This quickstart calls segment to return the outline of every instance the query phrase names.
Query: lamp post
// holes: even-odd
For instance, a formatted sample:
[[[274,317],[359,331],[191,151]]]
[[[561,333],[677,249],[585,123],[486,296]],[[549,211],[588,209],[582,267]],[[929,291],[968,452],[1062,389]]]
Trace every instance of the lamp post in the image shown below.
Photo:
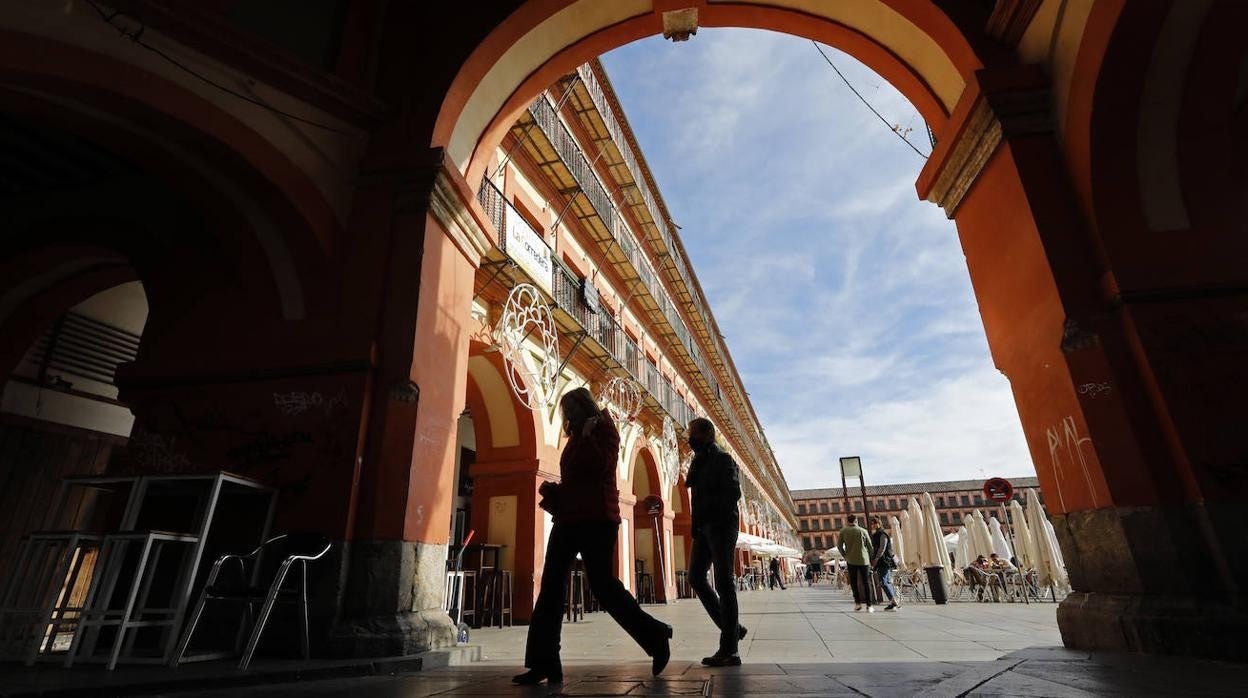
[[[851,457],[841,457],[840,462],[845,508],[847,516],[852,511],[846,481],[847,477],[857,477],[860,484],[860,491],[863,502],[863,517],[865,525],[870,509],[865,489],[865,480],[862,469],[861,458],[857,456]]]

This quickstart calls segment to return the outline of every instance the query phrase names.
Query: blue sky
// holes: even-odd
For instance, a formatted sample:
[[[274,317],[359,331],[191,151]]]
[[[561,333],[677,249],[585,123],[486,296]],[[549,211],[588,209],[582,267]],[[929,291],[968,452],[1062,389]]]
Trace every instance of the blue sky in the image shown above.
[[[756,30],[702,29],[688,42],[676,44],[654,37],[617,49],[602,58],[658,183],[754,405],[791,488],[839,485],[838,456],[861,455],[868,484],[1034,474],[1007,380],[993,366],[954,224],[935,205],[918,200],[913,184],[924,162],[853,96],[807,40]],[[909,140],[928,152],[923,120],[905,98],[880,77],[844,53],[824,47],[837,66],[889,121],[913,129]]]

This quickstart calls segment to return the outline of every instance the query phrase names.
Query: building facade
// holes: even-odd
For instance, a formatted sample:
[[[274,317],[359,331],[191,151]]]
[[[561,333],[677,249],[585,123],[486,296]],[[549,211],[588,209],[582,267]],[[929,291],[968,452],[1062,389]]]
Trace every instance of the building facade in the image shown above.
[[[997,504],[985,501],[981,480],[948,481],[871,485],[866,488],[865,499],[861,489],[850,487],[847,495],[843,488],[824,488],[791,490],[799,523],[798,533],[804,551],[825,550],[839,543],[838,532],[846,524],[848,513],[855,513],[861,520],[867,507],[870,515],[895,516],[906,510],[911,497],[921,500],[924,492],[932,494],[943,532],[948,533],[957,531],[964,517],[976,509],[988,515],[996,513]],[[1015,489],[1015,498],[1022,503],[1025,488],[1039,488],[1039,480],[1033,477],[1010,479]]]

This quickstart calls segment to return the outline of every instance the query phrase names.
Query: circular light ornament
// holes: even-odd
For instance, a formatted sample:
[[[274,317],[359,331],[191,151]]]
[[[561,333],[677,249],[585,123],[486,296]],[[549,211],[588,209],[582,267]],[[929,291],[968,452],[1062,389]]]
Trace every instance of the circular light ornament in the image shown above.
[[[644,404],[641,387],[632,377],[612,377],[602,388],[598,396],[598,401],[603,404],[617,423],[625,421],[633,422]]]
[[[536,287],[530,284],[521,284],[511,289],[495,334],[508,369],[506,373],[512,390],[522,403],[532,410],[549,406],[554,396],[560,358],[557,330],[551,312]],[[530,337],[540,349],[537,356],[525,349],[525,343]]]

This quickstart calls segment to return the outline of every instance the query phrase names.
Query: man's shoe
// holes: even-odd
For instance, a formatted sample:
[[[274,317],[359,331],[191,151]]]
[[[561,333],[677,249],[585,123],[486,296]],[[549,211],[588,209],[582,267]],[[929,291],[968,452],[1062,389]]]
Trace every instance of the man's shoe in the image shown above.
[[[860,604],[856,604],[854,608],[854,612],[858,612],[862,610],[862,605]]]
[[[702,664],[709,667],[740,666],[742,661],[738,655],[725,655],[717,653],[709,657],[705,657],[701,661]]]
[[[875,612],[875,608],[872,606],[867,606],[867,612],[869,613],[873,613]]]
[[[739,625],[738,628],[738,641],[743,640],[746,636],[749,630],[745,626]]]
[[[900,607],[894,602],[886,606],[884,610],[887,611],[893,611],[898,609]]]
[[[673,635],[673,628],[669,625],[665,625],[661,638],[652,655],[652,674],[657,677],[663,670],[669,662],[671,654],[670,649],[670,640]]]

